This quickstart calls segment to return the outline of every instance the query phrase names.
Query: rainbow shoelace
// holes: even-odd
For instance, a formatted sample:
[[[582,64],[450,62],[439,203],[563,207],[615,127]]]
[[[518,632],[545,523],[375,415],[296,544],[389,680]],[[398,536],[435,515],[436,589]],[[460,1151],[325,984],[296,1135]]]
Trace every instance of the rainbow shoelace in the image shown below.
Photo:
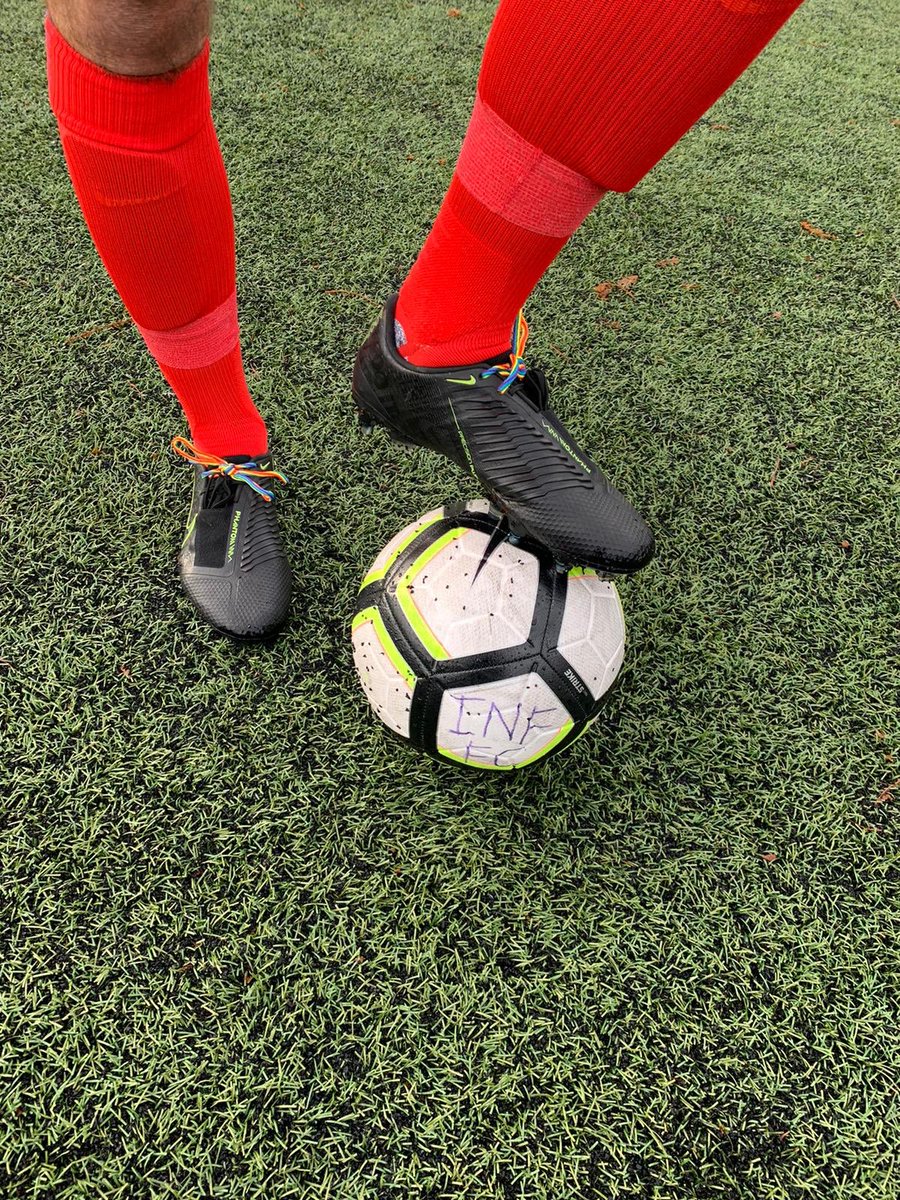
[[[483,372],[481,377],[485,378],[495,374],[502,377],[503,381],[497,389],[499,393],[505,393],[517,379],[524,378],[527,368],[523,360],[529,333],[529,328],[524,316],[524,312],[520,310],[514,323],[512,334],[512,349],[508,364],[498,364]]]
[[[274,500],[274,493],[263,485],[259,480],[271,480],[286,483],[287,479],[281,472],[260,468],[256,462],[237,463],[200,451],[186,438],[178,436],[172,439],[171,446],[174,452],[187,461],[205,468],[202,473],[203,477],[226,477],[246,485],[268,502]]]

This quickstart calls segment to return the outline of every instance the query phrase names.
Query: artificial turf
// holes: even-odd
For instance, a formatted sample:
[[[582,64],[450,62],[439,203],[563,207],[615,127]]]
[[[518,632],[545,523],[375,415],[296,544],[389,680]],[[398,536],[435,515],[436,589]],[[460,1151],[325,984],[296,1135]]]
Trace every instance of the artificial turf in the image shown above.
[[[180,416],[99,265],[73,200],[44,91],[39,9],[28,0],[6,0],[0,39],[0,279],[2,415],[0,925],[0,1195],[14,1199],[285,1198],[452,1200],[894,1200],[900,1194],[898,800],[898,293],[888,274],[897,245],[897,28],[891,0],[809,0],[755,65],[630,196],[608,196],[551,270],[530,304],[534,356],[551,370],[557,408],[658,531],[658,561],[622,590],[630,636],[627,670],[603,720],[563,757],[514,775],[462,773],[404,751],[373,719],[354,677],[347,626],[360,576],[389,535],[428,508],[473,490],[448,464],[355,431],[347,390],[352,357],[385,295],[403,277],[445,189],[467,116],[492,4],[341,0],[220,5],[212,70],[217,121],[235,199],[245,359],[291,484],[282,510],[299,584],[290,629],[273,648],[238,649],[200,627],[179,592],[173,565],[188,500],[189,478],[167,450]],[[603,300],[594,285],[637,275]]]

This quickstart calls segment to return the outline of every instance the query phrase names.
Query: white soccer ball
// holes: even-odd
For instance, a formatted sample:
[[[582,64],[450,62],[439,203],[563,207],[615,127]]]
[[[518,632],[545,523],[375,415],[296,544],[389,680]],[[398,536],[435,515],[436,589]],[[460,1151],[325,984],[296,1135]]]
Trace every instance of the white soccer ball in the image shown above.
[[[597,715],[621,667],[625,645],[625,623],[615,584],[584,568],[561,572],[546,549],[528,541],[510,540],[503,516],[484,499],[464,505],[435,509],[396,535],[378,556],[362,582],[352,633],[355,665],[372,709],[390,729],[430,755],[481,769],[523,768],[573,742]]]

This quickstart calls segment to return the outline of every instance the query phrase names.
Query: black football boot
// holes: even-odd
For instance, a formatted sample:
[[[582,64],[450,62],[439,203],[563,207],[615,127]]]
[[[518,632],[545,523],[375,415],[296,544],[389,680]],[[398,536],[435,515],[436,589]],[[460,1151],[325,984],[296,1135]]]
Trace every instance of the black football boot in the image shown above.
[[[563,566],[587,566],[609,576],[633,573],[651,561],[654,537],[643,519],[582,450],[550,407],[544,373],[521,362],[528,328],[521,313],[516,321],[511,355],[506,362],[490,361],[453,368],[422,368],[409,363],[397,352],[394,325],[396,296],[386,304],[379,322],[357,355],[351,388],[363,428],[382,424],[394,439],[440,452],[479,480],[492,501],[507,515],[511,532],[543,543]]]
[[[174,438],[172,444],[174,451],[194,465],[194,490],[186,535],[179,556],[179,572],[184,590],[203,618],[218,631],[243,641],[261,641],[273,637],[286,621],[292,589],[291,571],[281,545],[274,495],[266,485],[272,481],[286,482],[284,475],[272,469],[269,459],[223,459],[196,451],[186,439]]]

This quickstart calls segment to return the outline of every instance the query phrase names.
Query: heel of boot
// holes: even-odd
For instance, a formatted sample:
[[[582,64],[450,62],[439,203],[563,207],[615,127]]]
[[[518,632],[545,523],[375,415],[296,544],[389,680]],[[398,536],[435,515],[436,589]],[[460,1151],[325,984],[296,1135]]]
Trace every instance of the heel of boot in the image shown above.
[[[411,447],[416,447],[417,443],[410,440],[396,430],[378,413],[370,406],[355,389],[352,394],[357,414],[357,422],[361,432],[367,435],[371,434],[377,426],[383,428],[391,439],[399,444]]]

